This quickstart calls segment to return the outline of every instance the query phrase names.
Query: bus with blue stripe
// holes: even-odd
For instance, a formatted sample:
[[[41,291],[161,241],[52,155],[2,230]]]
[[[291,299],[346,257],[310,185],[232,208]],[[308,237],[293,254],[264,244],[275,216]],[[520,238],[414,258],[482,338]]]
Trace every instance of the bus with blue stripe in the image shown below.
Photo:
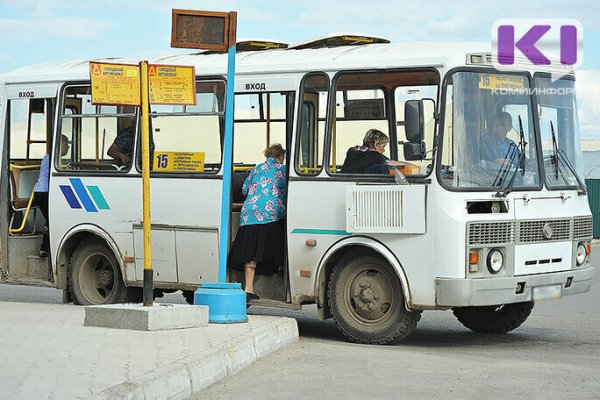
[[[315,303],[320,319],[334,318],[341,332],[354,342],[378,344],[398,342],[415,330],[423,310],[450,310],[465,327],[480,333],[506,333],[526,322],[536,302],[588,292],[594,274],[590,263],[592,219],[584,186],[573,71],[557,66],[518,64],[509,72],[493,68],[489,43],[393,43],[373,35],[337,34],[292,45],[268,41],[238,42],[234,105],[233,175],[229,202],[230,226],[220,226],[227,55],[212,51],[150,58],[150,64],[194,66],[196,73],[196,105],[150,105],[151,167],[150,177],[152,254],[155,294],[180,291],[190,303],[199,284],[218,281],[220,234],[229,230],[232,241],[237,233],[244,196],[240,187],[254,166],[264,161],[263,150],[275,142],[287,148],[285,262],[274,275],[256,276],[254,288],[260,299],[249,304],[297,309]],[[0,150],[2,166],[0,181],[0,278],[3,283],[53,287],[63,291],[63,300],[86,305],[142,300],[143,253],[140,112],[136,106],[95,105],[91,98],[89,61],[136,65],[141,58],[83,60],[30,66],[0,76]],[[351,170],[345,161],[352,151],[372,151],[362,146],[366,131],[383,131],[390,142],[378,150],[384,162],[372,169]],[[48,222],[43,219],[33,191],[43,156],[50,155]],[[45,231],[49,234],[49,254],[38,254]],[[63,155],[57,145],[62,134],[68,138],[70,149]],[[228,281],[243,282],[244,275],[228,270]],[[126,155],[114,153],[113,143],[119,143]],[[391,168],[389,160],[403,161],[404,166]]]

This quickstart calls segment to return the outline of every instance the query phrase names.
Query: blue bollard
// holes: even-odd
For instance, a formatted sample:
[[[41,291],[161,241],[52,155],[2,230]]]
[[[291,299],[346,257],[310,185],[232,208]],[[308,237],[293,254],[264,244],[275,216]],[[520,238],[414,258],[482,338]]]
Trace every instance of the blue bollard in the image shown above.
[[[246,294],[241,288],[241,283],[229,283],[227,282],[213,283],[204,282],[194,293],[194,305],[204,305],[209,307],[209,322],[214,323],[234,323],[247,322],[246,301]]]

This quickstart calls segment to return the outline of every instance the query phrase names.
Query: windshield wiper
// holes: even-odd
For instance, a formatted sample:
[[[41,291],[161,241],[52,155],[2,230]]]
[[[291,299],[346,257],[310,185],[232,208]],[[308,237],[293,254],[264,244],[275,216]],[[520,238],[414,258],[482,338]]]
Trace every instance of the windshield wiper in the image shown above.
[[[552,121],[550,121],[551,135],[552,140],[553,154],[551,157],[551,163],[554,169],[555,180],[556,179],[558,180],[559,169],[558,160],[558,148],[557,144],[556,137]]]
[[[509,145],[508,149],[503,159],[504,161],[501,166],[492,184],[492,186],[502,185],[506,180],[508,174],[516,153],[517,151],[517,147],[512,141]]]
[[[526,147],[528,143],[525,141],[525,137],[523,127],[521,116],[519,114],[518,118],[519,124],[519,129],[520,141],[517,149],[516,147],[511,155],[509,169],[513,161],[515,154],[517,154],[519,158],[518,163],[515,167],[515,169],[508,183],[495,194],[495,197],[504,197],[510,193],[514,184],[515,178],[520,167],[521,171],[521,175],[524,176],[525,174],[526,158],[525,156],[526,152]]]
[[[511,176],[506,185],[502,186],[499,191],[495,193],[494,197],[505,197],[511,192],[519,167],[524,169],[525,157],[524,153],[520,152],[518,147],[513,143],[511,145],[513,150],[509,161],[504,164],[508,165],[504,172],[505,177],[507,176],[509,171],[510,171],[510,167],[514,165],[515,168]],[[513,164],[516,155],[518,155],[519,159],[517,164]]]
[[[519,164],[520,167],[522,172],[521,175],[524,176],[525,174],[525,170],[526,160],[524,156],[526,153],[526,147],[528,143],[525,141],[525,137],[523,127],[521,116],[519,114],[518,118],[519,124],[519,132],[520,138],[519,149],[521,153],[522,157],[520,157]]]
[[[587,194],[587,190],[585,185],[577,173],[574,167],[568,158],[564,150],[558,148],[556,144],[555,133],[552,121],[550,121],[551,131],[553,139],[553,144],[555,153],[554,157],[556,157],[556,168],[558,171],[559,163],[562,162],[567,168],[575,178],[578,184],[579,188],[578,193],[582,195]],[[556,172],[556,176],[558,179],[558,172]],[[555,162],[553,159],[553,164]]]

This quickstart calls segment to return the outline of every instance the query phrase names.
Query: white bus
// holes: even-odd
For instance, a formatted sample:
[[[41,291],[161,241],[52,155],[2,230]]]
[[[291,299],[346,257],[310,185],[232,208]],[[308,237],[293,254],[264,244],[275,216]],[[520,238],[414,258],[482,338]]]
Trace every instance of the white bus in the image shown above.
[[[189,302],[201,281],[217,282],[220,230],[231,229],[233,239],[239,222],[240,184],[252,166],[263,161],[262,150],[270,143],[281,142],[288,151],[286,264],[274,276],[258,276],[254,286],[261,299],[253,304],[296,309],[315,302],[321,319],[333,317],[342,333],[354,342],[382,344],[399,341],[414,330],[423,310],[452,310],[461,323],[475,332],[505,333],[525,322],[537,300],[588,292],[593,274],[590,259],[592,220],[585,188],[580,178],[582,166],[573,73],[553,82],[549,70],[523,64],[522,70],[503,73],[492,68],[489,45],[473,43],[392,43],[380,37],[335,35],[293,46],[255,41],[238,44],[235,90],[231,227],[220,227],[226,62],[227,55],[209,52],[149,59],[150,64],[193,65],[197,75],[197,104],[193,106],[151,106],[150,124],[154,146],[151,179],[152,262],[156,294],[181,290]],[[0,182],[1,278],[4,283],[55,287],[78,305],[140,300],[143,272],[140,118],[137,108],[92,105],[88,60],[31,66],[0,76],[0,111],[2,174]],[[366,130],[378,128],[391,138],[386,154],[390,159],[410,161],[414,166],[405,170],[409,184],[399,185],[391,174],[348,174],[340,170],[349,147],[361,144]],[[27,207],[42,156],[51,154],[49,201],[50,257],[37,256],[45,223],[36,207]],[[498,113],[509,113],[513,122],[506,128],[512,143],[501,164],[485,160],[484,136],[494,129]],[[106,153],[118,132],[129,125],[136,133],[131,165],[121,166]],[[63,158],[56,145],[61,135],[67,135],[72,146]],[[131,58],[95,61],[135,65],[140,60]],[[230,271],[229,280],[241,282],[244,277]]]

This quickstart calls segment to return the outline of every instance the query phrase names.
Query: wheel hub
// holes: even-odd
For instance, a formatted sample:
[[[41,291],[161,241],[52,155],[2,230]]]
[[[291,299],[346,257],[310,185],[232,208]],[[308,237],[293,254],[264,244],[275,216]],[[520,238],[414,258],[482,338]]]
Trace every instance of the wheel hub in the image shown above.
[[[108,270],[103,270],[98,273],[98,282],[103,286],[107,286],[112,283],[113,279],[114,279],[112,271]]]
[[[382,296],[382,287],[376,280],[369,277],[363,277],[356,280],[351,294],[355,312],[361,317],[367,320],[376,320],[384,316],[389,309],[389,303]]]

